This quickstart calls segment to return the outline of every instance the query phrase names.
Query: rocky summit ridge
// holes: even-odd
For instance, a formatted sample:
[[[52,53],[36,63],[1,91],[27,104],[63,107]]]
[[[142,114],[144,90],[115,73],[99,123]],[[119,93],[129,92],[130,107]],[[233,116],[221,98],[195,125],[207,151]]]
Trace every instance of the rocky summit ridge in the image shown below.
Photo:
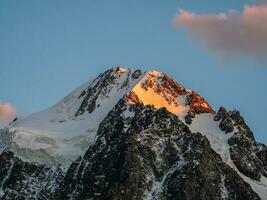
[[[216,199],[267,199],[267,147],[255,140],[252,132],[241,115],[237,110],[229,111],[222,107],[216,113],[205,99],[192,90],[185,88],[163,72],[135,70],[117,67],[107,70],[96,78],[81,86],[50,108],[23,118],[16,119],[7,127],[0,131],[0,199],[4,200],[15,199],[19,200],[26,199],[50,200],[61,199],[89,199],[93,200],[112,199],[153,199],[157,200],[188,199]]]

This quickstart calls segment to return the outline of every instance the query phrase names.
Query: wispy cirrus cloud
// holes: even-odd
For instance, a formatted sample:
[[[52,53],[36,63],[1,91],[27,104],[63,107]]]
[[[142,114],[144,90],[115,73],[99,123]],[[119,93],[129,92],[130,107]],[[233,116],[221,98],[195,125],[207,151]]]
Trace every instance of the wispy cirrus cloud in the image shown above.
[[[231,10],[226,13],[214,14],[204,14],[200,15],[184,10],[180,10],[178,14],[174,17],[173,23],[176,28],[185,28],[191,35],[195,39],[205,44],[211,51],[224,54],[225,55],[238,55],[249,56],[249,57],[262,60],[267,61],[267,7],[266,0],[257,1],[257,4],[253,6],[245,5],[242,13],[235,10]]]
[[[1,103],[0,101],[0,124],[4,125],[8,123],[14,119],[16,115],[16,110],[11,104],[7,103]]]

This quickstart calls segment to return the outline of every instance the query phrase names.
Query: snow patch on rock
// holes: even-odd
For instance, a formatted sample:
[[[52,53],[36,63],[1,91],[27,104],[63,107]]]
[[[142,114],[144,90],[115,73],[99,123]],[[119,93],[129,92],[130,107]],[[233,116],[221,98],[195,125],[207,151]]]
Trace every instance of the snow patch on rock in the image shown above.
[[[228,139],[234,134],[230,133],[227,134],[219,129],[219,122],[214,121],[214,114],[205,113],[203,114],[196,115],[192,122],[192,123],[189,127],[192,132],[198,132],[202,134],[207,137],[210,143],[212,148],[219,154],[224,162],[228,163],[230,160],[230,155],[229,151],[230,147],[228,143]]]

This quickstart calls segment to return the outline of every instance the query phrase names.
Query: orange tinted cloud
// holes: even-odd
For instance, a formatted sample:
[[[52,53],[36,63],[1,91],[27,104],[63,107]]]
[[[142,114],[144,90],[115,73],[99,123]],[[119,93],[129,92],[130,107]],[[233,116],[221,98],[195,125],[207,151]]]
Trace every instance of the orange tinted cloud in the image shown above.
[[[267,4],[260,4],[262,5],[251,6],[245,5],[242,14],[234,10],[231,10],[226,13],[222,13],[214,15],[212,14],[208,14],[198,15],[194,13],[183,10],[180,10],[176,17],[174,18],[173,23],[176,28],[185,28],[194,38],[203,43],[212,51],[221,52],[227,55],[235,53],[237,54],[251,56],[255,58],[267,58]]]
[[[5,123],[7,123],[14,119],[16,115],[16,111],[15,108],[8,103],[0,103],[0,122]]]

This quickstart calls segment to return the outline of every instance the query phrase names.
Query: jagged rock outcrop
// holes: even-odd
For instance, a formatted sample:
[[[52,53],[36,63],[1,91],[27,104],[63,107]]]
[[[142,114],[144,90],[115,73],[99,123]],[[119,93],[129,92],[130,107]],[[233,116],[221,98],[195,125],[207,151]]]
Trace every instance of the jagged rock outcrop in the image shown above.
[[[115,69],[110,69],[103,73],[98,76],[89,86],[89,87],[82,91],[78,98],[83,98],[81,105],[77,111],[75,115],[76,116],[84,114],[87,110],[88,114],[93,112],[95,108],[100,106],[97,102],[98,99],[104,98],[108,97],[108,94],[112,88],[111,85],[115,85],[116,84],[116,80],[118,80],[121,76],[125,72],[123,68],[118,67],[114,70]],[[141,70],[135,70],[132,72],[127,73],[127,77],[121,85],[121,88],[125,87],[129,87],[129,82],[130,78],[134,80],[139,78],[143,73]]]
[[[238,170],[247,176],[251,178],[259,181],[262,175],[267,177],[267,147],[263,144],[258,143],[255,139],[252,132],[248,126],[245,122],[243,118],[237,110],[227,112],[227,110],[221,107],[218,112],[214,118],[216,121],[220,121],[220,128],[227,133],[234,132],[233,136],[230,138],[228,142],[230,146],[230,156]]]

